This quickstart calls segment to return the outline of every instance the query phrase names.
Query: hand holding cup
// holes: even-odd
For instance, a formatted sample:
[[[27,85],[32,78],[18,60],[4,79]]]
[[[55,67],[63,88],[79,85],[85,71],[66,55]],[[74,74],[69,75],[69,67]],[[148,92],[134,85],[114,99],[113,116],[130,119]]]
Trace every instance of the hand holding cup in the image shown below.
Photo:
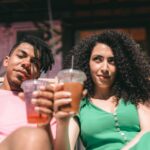
[[[26,103],[27,115],[27,119],[29,123],[33,123],[42,124],[49,123],[52,117],[53,107],[53,101],[54,89],[54,85],[48,82],[49,81],[43,81],[37,80],[33,79],[35,80],[28,80],[23,82],[22,86],[24,93],[24,98]]]
[[[66,70],[61,70],[58,74],[57,76],[58,80],[59,83],[63,83],[63,85],[62,89],[65,93],[66,91],[66,95],[70,93],[70,102],[71,100],[70,104],[69,102],[60,107],[60,109],[66,112],[70,112],[77,113],[79,110],[80,101],[82,96],[84,85],[84,81],[86,80],[86,76],[84,72],[79,70],[71,69],[64,69]]]

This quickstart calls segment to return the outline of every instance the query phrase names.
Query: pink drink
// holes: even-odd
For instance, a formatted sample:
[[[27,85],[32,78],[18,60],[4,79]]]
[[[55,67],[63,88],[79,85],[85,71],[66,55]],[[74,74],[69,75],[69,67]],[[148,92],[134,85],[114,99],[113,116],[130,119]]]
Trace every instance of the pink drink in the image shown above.
[[[41,86],[45,86],[49,83],[48,81],[34,80],[27,80],[23,82],[21,86],[23,89],[25,97],[26,108],[27,116],[28,123],[38,123],[36,124],[43,123],[41,124],[45,123],[49,123],[48,122],[49,117],[45,114],[40,113],[35,111],[34,107],[35,109],[35,107],[31,102],[32,97],[32,93],[37,90],[39,90],[40,85]]]
[[[29,123],[38,123],[36,124],[41,123],[47,123],[48,121],[48,116],[44,114],[41,114],[37,112],[34,110],[34,106],[31,102],[32,92],[25,92],[25,99],[26,105],[27,115],[27,119]]]

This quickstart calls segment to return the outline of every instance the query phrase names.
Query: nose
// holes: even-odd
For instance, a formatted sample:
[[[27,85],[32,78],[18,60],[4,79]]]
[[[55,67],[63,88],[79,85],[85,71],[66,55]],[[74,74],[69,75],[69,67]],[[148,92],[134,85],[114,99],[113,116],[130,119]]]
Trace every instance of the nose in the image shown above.
[[[102,73],[108,73],[108,63],[109,62],[105,61],[102,63],[101,69]]]
[[[22,64],[23,67],[28,68],[31,64],[32,63],[28,60],[24,60]]]
[[[23,59],[22,66],[25,70],[26,69],[28,73],[30,73],[31,67],[31,63],[30,59],[25,59],[24,61]]]

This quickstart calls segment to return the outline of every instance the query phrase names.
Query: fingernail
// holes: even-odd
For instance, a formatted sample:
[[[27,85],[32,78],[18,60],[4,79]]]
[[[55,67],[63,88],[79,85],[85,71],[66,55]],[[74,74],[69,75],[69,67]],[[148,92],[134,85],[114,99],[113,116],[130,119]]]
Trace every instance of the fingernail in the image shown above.
[[[71,98],[67,98],[66,101],[66,103],[69,103],[73,100]]]
[[[32,96],[36,96],[35,97],[38,95],[38,91],[34,91],[32,94]]]
[[[45,86],[40,86],[39,89],[41,90],[45,90]]]
[[[37,112],[39,112],[40,108],[36,106],[35,108],[34,106],[34,110]]]
[[[35,104],[36,103],[36,99],[32,98],[31,101],[32,104]]]
[[[61,82],[58,84],[61,85],[61,86],[65,84]]]
[[[70,92],[66,92],[65,95],[66,96],[71,96],[71,93]]]
[[[77,113],[74,112],[69,112],[70,115],[73,116]]]

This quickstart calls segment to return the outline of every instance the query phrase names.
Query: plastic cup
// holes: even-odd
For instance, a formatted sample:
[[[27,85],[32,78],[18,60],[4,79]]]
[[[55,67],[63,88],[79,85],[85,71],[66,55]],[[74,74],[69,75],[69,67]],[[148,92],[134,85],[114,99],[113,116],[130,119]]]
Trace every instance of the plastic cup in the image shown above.
[[[80,103],[81,98],[83,89],[84,87],[84,81],[86,80],[86,76],[84,72],[79,70],[71,69],[66,69],[59,71],[57,75],[58,81],[60,83],[64,83],[63,91],[67,91],[71,92],[71,98],[72,100],[70,104],[67,104],[62,107],[61,106],[61,110],[68,112],[72,112],[77,113],[79,109]]]
[[[45,86],[50,82],[41,80],[34,79],[32,80],[27,80],[22,83],[21,88],[23,89],[25,97],[26,109],[27,115],[27,119],[28,123],[34,123],[38,124],[42,123],[40,124],[48,123],[49,118],[48,115],[39,113],[40,112],[36,112],[34,108],[35,107],[31,102],[32,97],[32,93],[37,90],[39,90],[40,86]]]

